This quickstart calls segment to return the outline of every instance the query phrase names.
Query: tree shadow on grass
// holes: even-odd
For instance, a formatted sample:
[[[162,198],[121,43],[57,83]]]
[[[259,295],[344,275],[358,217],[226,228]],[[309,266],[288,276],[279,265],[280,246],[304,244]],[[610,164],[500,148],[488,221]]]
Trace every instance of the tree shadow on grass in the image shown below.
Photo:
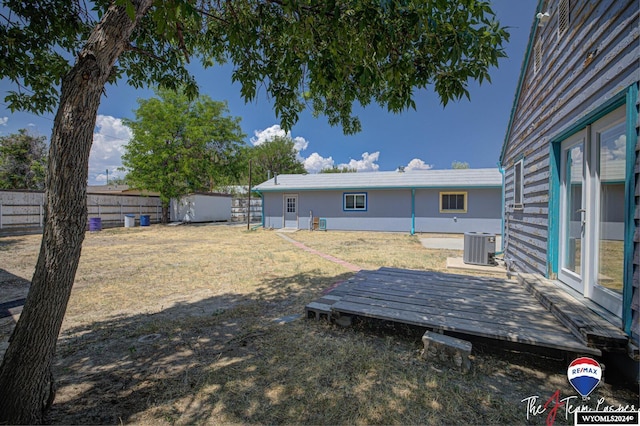
[[[225,294],[191,303],[180,303],[156,313],[115,317],[65,330],[59,339],[56,363],[54,369],[58,384],[57,398],[48,418],[51,423],[112,423],[124,421],[160,420],[175,421],[188,409],[194,410],[186,401],[197,397],[208,387],[226,387],[228,383],[256,379],[252,371],[257,364],[267,362],[257,344],[276,345],[274,331],[284,330],[275,319],[294,314],[303,315],[305,304],[320,296],[323,290],[335,282],[347,279],[351,273],[330,277],[316,275],[312,272],[262,280],[253,294]],[[252,421],[250,416],[245,418],[223,413],[222,420]],[[305,347],[297,333],[293,342],[294,347]],[[221,390],[221,396],[229,393],[229,389]]]
[[[519,399],[561,389],[564,396],[572,392],[565,375],[535,372],[495,360],[477,359],[470,373],[465,376],[421,359],[419,333],[363,333],[357,328],[343,329],[323,321],[303,320],[304,305],[317,297],[334,282],[347,279],[351,274],[328,277],[310,273],[263,279],[254,294],[225,294],[191,303],[180,303],[156,313],[116,317],[65,330],[60,339],[54,372],[58,382],[58,394],[47,420],[57,424],[143,423],[148,424],[218,424],[237,423],[260,424],[438,424],[442,423],[499,424],[525,423],[526,412]],[[293,314],[300,314],[301,319],[283,324],[273,320]],[[540,416],[534,423],[544,423],[544,416]]]
[[[0,362],[1,362],[7,347],[9,338],[16,324],[16,320],[21,312],[26,297],[29,290],[30,281],[15,275],[1,268],[0,269]]]

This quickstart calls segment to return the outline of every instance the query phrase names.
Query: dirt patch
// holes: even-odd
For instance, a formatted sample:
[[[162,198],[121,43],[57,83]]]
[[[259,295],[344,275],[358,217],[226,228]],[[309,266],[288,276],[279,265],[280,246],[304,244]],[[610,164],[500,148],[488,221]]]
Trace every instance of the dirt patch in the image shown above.
[[[272,424],[406,424],[410,423],[543,424],[547,413],[528,418],[524,398],[537,395],[541,405],[558,389],[563,398],[576,394],[567,382],[565,360],[493,350],[481,344],[475,345],[471,371],[465,375],[421,358],[420,332],[359,324],[346,329],[320,321],[300,319],[282,324],[273,320],[303,312],[305,304],[319,297],[325,289],[353,274],[339,265],[299,249],[268,231],[247,232],[241,227],[153,227],[115,229],[87,235],[74,289],[60,336],[54,370],[59,390],[47,421],[57,424],[214,424],[227,423]],[[301,232],[292,236],[310,247],[356,264],[374,268],[385,266],[444,270],[447,253],[425,250],[416,238],[398,234],[320,233]],[[11,238],[11,254],[3,265],[7,272],[22,278],[31,276],[40,239],[28,236]],[[593,393],[591,404],[604,397],[608,405],[637,404],[636,393],[604,384]],[[574,421],[560,410],[556,421],[568,424]],[[341,247],[338,239],[352,243]]]

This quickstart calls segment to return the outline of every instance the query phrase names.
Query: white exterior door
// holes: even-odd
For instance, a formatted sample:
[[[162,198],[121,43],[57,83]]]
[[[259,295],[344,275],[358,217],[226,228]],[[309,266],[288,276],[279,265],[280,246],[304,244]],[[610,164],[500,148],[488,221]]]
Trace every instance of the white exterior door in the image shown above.
[[[560,235],[559,268],[558,274],[559,279],[579,292],[584,294],[583,266],[585,262],[585,225],[586,211],[585,207],[586,195],[585,162],[585,147],[586,137],[583,130],[562,143],[560,215],[561,230]]]
[[[283,199],[284,205],[284,228],[298,228],[298,198],[297,194],[285,194]]]
[[[619,317],[622,313],[622,298],[624,269],[625,213],[626,154],[627,150],[626,137],[625,108],[621,107],[566,140],[562,144],[560,215],[559,279]]]

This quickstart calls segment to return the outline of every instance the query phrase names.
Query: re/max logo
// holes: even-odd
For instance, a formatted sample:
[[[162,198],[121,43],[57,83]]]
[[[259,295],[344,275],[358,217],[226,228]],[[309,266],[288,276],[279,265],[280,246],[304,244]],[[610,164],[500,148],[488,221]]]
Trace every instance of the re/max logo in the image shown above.
[[[599,369],[590,367],[577,367],[579,368],[575,368],[571,369],[571,375],[582,374],[582,373],[597,374],[599,371]]]

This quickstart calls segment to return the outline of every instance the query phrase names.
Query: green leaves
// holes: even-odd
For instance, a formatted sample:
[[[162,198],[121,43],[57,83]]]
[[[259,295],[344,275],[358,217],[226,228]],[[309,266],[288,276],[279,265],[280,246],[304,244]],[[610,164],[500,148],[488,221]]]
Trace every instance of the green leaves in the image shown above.
[[[374,101],[394,113],[415,107],[414,94],[416,88],[432,88],[443,105],[469,95],[468,84],[472,79],[481,83],[489,79],[489,71],[505,55],[503,45],[510,38],[507,30],[496,22],[488,0],[345,0],[322,2],[308,0],[268,1],[256,0],[204,1],[184,0],[157,0],[152,8],[140,21],[128,47],[118,60],[117,71],[133,87],[152,85],[173,90],[180,89],[192,99],[197,95],[197,84],[186,67],[191,58],[198,58],[205,67],[228,60],[234,65],[233,80],[241,83],[241,94],[246,101],[253,101],[262,91],[273,100],[273,107],[285,129],[291,129],[303,109],[310,107],[315,115],[325,115],[331,125],[341,125],[347,134],[360,130],[360,121],[351,113],[355,102],[365,106]],[[29,2],[6,0],[10,13],[0,16],[0,78],[8,78],[18,87],[5,98],[12,109],[29,109],[37,112],[50,111],[56,105],[58,85],[91,27],[110,3],[106,0],[95,0],[92,11],[82,10],[82,4],[72,0],[36,0]],[[116,0],[133,17],[137,0]]]
[[[46,138],[42,136],[34,136],[28,133],[26,129],[20,129],[19,133],[6,136],[0,137],[0,189],[23,189],[40,190],[44,189],[46,171],[47,157],[47,148],[45,142]]]
[[[168,203],[171,198],[176,198],[194,191],[209,191],[220,179],[226,182],[226,178],[234,169],[237,155],[243,138],[238,119],[225,115],[228,111],[225,103],[213,101],[208,96],[202,96],[192,101],[183,93],[161,89],[156,91],[157,97],[145,100],[139,100],[139,108],[135,111],[136,119],[124,122],[132,129],[134,136],[126,147],[126,151],[122,158],[123,164],[128,171],[126,179],[133,187],[159,192],[163,202]]]
[[[235,65],[234,80],[242,82],[242,96],[251,101],[262,87],[273,98],[275,110],[287,129],[293,124],[302,108],[312,106],[316,115],[326,115],[331,124],[341,125],[347,133],[359,131],[359,123],[352,113],[353,103],[366,105],[373,101],[396,113],[414,107],[414,88],[432,87],[443,104],[469,95],[467,87],[469,81],[476,80],[481,83],[488,78],[488,71],[505,54],[502,45],[508,38],[508,33],[495,22],[488,2],[473,0],[345,1],[322,3],[300,0],[289,1],[281,7],[274,3],[263,3],[246,0],[227,3],[217,11],[217,18],[208,21],[208,30],[224,41],[230,59]]]
[[[297,157],[297,152],[294,147],[294,141],[289,137],[278,136],[270,140],[254,147],[249,150],[248,156],[252,160],[253,170],[253,182],[260,184],[276,174],[302,174],[306,172],[302,163]]]

